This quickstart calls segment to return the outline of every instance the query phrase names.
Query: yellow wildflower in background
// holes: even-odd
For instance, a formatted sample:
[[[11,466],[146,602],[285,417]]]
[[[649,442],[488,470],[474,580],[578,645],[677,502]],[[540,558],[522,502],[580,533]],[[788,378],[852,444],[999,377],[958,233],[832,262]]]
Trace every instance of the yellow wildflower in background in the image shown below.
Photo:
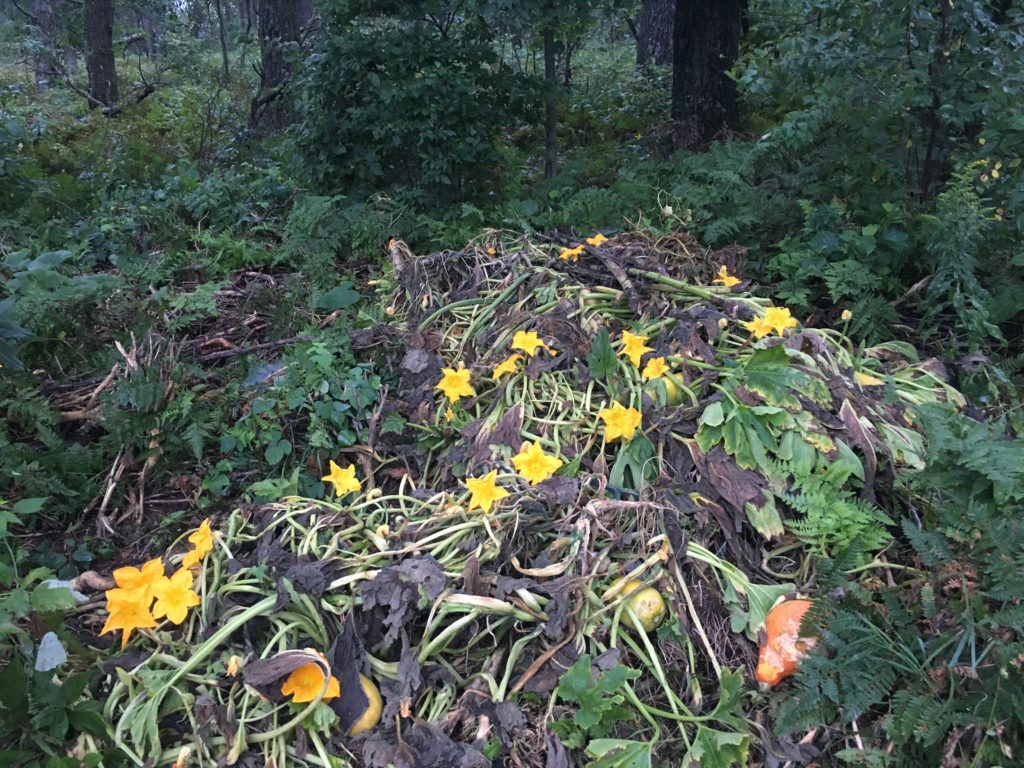
[[[532,443],[524,442],[519,453],[512,457],[511,461],[518,473],[532,485],[536,484],[550,477],[565,463],[556,457],[546,454],[537,440]]]
[[[281,693],[285,696],[291,695],[293,703],[297,704],[310,702],[316,699],[324,687],[324,674],[320,665],[314,662],[310,662],[293,670],[281,687]],[[340,685],[338,679],[331,674],[327,683],[327,687],[323,694],[322,701],[328,701],[340,696]],[[324,654],[319,654],[322,658]]]
[[[535,331],[526,332],[522,331],[517,331],[514,335],[511,345],[511,349],[523,351],[527,356],[532,357],[535,355],[538,348],[542,348],[554,355],[554,350],[543,342]]]
[[[844,322],[849,322],[853,316],[852,312],[848,309],[844,309],[840,315],[840,319]]]
[[[165,616],[174,624],[180,624],[184,621],[189,608],[200,604],[200,599],[197,593],[192,590],[193,578],[191,571],[186,568],[182,568],[171,577],[162,579],[154,585],[153,592],[156,600],[153,606],[152,615],[156,620]]]
[[[361,490],[361,483],[355,476],[355,465],[350,465],[344,468],[340,467],[332,458],[329,463],[330,473],[321,478],[323,482],[328,482],[333,484],[336,497],[343,496],[350,492],[357,492]]]
[[[523,359],[523,355],[517,354],[512,354],[493,368],[492,378],[497,381],[503,376],[509,374],[514,374],[517,370],[517,362]]]
[[[559,254],[559,259],[566,261],[577,261],[583,250],[584,246],[581,244],[572,248],[564,247],[561,250]]]
[[[625,441],[631,439],[642,420],[642,416],[640,412],[632,407],[626,408],[616,401],[611,408],[604,408],[599,411],[598,417],[605,422],[605,441],[610,442],[619,438]]]
[[[590,245],[595,247],[599,246],[608,240],[602,233],[598,233],[592,237],[586,239],[586,243]]]
[[[156,558],[147,562],[140,568],[130,566],[115,569],[112,574],[115,582],[120,589],[126,592],[134,592],[138,589],[138,600],[148,606],[153,594],[152,588],[154,584],[164,577],[164,567],[161,558]]]
[[[625,356],[629,358],[638,369],[640,367],[642,355],[654,349],[644,345],[648,337],[643,335],[634,334],[628,331],[623,331],[621,337],[622,349],[618,352],[619,356]]]
[[[435,389],[442,391],[449,401],[455,404],[460,398],[475,396],[475,391],[470,383],[471,371],[460,365],[459,369],[442,368],[442,377]]]
[[[496,479],[497,475],[496,469],[481,478],[469,478],[465,479],[465,485],[471,494],[468,510],[471,511],[475,508],[480,508],[485,514],[489,512],[493,504],[510,495],[506,490],[497,485]]]
[[[728,269],[726,265],[722,265],[718,272],[718,277],[713,280],[713,284],[721,284],[728,288],[729,288],[738,284],[742,281],[738,278],[729,274]]]
[[[664,357],[655,357],[649,359],[645,367],[642,372],[642,377],[647,380],[659,378],[666,374],[669,369]]]
[[[771,307],[766,310],[764,318],[765,323],[777,332],[780,336],[784,335],[784,330],[788,328],[796,327],[797,323],[796,319],[792,317],[790,310],[785,307]]]

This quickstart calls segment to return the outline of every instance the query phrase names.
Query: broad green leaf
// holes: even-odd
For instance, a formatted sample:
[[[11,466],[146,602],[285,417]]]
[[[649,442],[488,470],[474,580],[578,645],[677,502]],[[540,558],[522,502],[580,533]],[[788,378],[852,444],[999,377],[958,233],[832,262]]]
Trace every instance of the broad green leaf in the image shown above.
[[[588,768],[652,768],[651,743],[617,739],[594,739],[587,744],[586,752],[588,756],[597,758],[586,764]]]
[[[696,765],[702,768],[731,768],[735,766],[746,766],[750,735],[733,732],[720,731],[701,725],[699,726],[691,747],[682,761],[682,765],[690,767]]]
[[[725,416],[722,403],[721,401],[716,401],[707,406],[701,416],[699,424],[715,427],[722,425],[725,420]]]
[[[361,298],[360,294],[352,288],[352,282],[345,281],[331,290],[319,296],[316,302],[316,308],[330,312],[348,308],[359,302]]]
[[[767,495],[764,505],[758,506],[749,501],[745,505],[745,511],[747,519],[766,540],[781,536],[785,533],[783,522],[777,510],[773,496]]]
[[[797,409],[800,405],[793,392],[809,392],[812,386],[812,377],[793,367],[784,347],[780,345],[768,348],[756,350],[743,367],[742,381],[747,388],[761,396],[765,402],[771,405]]]
[[[594,336],[587,358],[587,363],[592,375],[596,377],[606,376],[616,370],[617,362],[607,329],[603,328]]]

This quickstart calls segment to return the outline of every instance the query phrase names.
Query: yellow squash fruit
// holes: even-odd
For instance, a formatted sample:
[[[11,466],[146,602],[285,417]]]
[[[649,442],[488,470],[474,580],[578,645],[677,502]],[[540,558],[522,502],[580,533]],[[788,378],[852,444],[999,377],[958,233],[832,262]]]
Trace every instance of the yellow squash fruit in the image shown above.
[[[645,586],[638,580],[632,579],[627,581],[620,594],[628,596],[626,603],[636,617],[639,627],[635,625],[630,615],[624,611],[622,617],[623,624],[638,633],[642,627],[643,632],[652,632],[663,622],[667,614],[667,607],[660,593],[653,587]]]
[[[381,695],[375,684],[366,675],[360,674],[359,677],[364,693],[369,701],[367,708],[360,717],[352,726],[349,731],[349,736],[354,736],[374,728],[379,722],[381,718],[383,703]]]
[[[649,381],[644,385],[645,391],[656,401],[660,401],[659,394],[659,382],[664,386],[665,400],[666,405],[671,406],[676,406],[682,403],[683,399],[683,394],[681,389],[675,381],[673,375],[665,375]]]

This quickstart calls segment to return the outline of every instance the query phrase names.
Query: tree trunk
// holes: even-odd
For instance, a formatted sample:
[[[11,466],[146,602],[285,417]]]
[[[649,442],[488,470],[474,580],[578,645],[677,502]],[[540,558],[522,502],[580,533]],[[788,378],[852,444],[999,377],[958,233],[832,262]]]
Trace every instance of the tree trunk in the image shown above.
[[[549,23],[545,28],[543,34],[543,51],[545,83],[545,177],[550,178],[555,175],[557,167],[557,87],[554,32]]]
[[[676,0],[642,0],[636,32],[637,42],[636,63],[638,67],[646,68],[652,65],[666,65],[672,63],[673,39]]]
[[[32,53],[32,65],[36,83],[40,89],[45,88],[50,82],[55,71],[58,52],[57,47],[57,38],[55,24],[55,11],[61,0],[32,0],[31,8],[33,32],[35,38]]]
[[[298,0],[298,23],[300,29],[304,29],[310,24],[314,17],[315,11],[313,0]]]
[[[288,122],[288,111],[281,96],[285,85],[291,73],[291,53],[287,49],[288,44],[298,42],[300,38],[297,0],[259,0],[258,19],[261,55],[259,92],[252,105],[251,120],[253,124],[262,124],[272,131],[283,128]]]
[[[226,39],[226,28],[224,15],[222,5],[222,0],[215,0],[215,8],[218,21],[219,36],[222,58],[223,79],[226,83],[230,79],[228,51]]]
[[[704,145],[723,130],[737,127],[736,84],[726,73],[734,64],[738,56],[743,14],[746,7],[746,0],[717,0],[713,2],[698,0],[678,0],[674,18],[673,55],[672,118],[676,123],[676,147],[693,149]]]
[[[118,92],[113,45],[113,0],[83,0],[83,14],[86,66],[88,78],[88,92],[91,98],[90,107],[102,106],[112,106],[118,102]]]

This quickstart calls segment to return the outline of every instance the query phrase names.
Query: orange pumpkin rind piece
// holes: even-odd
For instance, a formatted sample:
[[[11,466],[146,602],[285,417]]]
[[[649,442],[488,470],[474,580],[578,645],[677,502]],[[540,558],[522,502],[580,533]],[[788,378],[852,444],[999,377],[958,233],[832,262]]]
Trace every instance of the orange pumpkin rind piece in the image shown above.
[[[778,604],[769,611],[766,619],[765,640],[760,649],[759,660],[756,672],[756,680],[769,686],[774,686],[796,672],[803,657],[809,649],[813,648],[816,642],[814,638],[800,637],[800,623],[812,603],[807,600],[792,600]]]

